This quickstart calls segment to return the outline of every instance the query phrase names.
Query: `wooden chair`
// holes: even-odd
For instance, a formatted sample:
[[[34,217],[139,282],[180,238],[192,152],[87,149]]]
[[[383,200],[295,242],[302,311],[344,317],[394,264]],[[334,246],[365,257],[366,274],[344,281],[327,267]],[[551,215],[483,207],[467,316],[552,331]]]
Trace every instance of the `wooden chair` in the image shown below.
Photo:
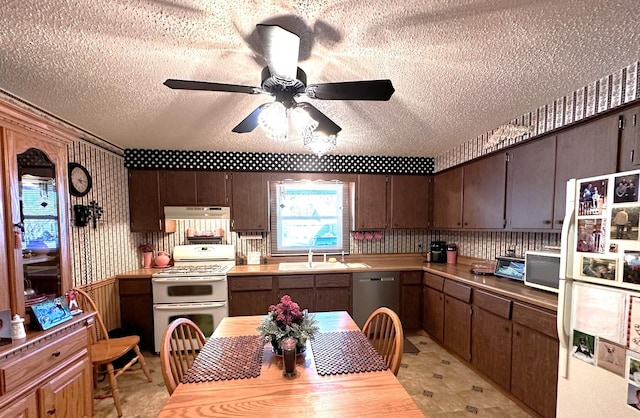
[[[383,358],[390,370],[397,376],[403,353],[404,338],[402,324],[397,314],[392,310],[385,307],[381,307],[374,311],[366,321],[362,331],[368,338],[372,344]]]
[[[171,395],[192,364],[205,343],[205,336],[198,326],[188,318],[177,318],[166,327],[163,333],[160,351],[161,368],[166,388]]]
[[[109,380],[111,391],[109,396],[113,397],[118,416],[122,416],[122,410],[120,400],[120,396],[117,383],[117,378],[123,373],[131,368],[134,364],[139,363],[149,382],[153,381],[152,380],[149,370],[138,346],[141,337],[135,335],[116,338],[109,338],[107,329],[99,312],[94,302],[88,294],[82,289],[75,288],[71,290],[77,292],[77,301],[81,309],[86,312],[92,311],[96,312],[95,318],[97,327],[92,334],[92,342],[90,348],[90,352],[94,373],[94,388],[97,383],[97,378],[102,368],[106,366],[106,371]],[[132,350],[136,355],[120,369],[115,369],[112,363],[130,352]],[[105,396],[96,396],[96,398],[102,398]]]

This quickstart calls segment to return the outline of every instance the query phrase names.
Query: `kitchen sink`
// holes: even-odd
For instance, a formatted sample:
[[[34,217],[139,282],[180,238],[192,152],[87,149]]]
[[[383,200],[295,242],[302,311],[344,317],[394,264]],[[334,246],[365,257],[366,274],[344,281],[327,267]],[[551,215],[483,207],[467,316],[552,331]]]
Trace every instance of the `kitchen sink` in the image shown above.
[[[300,270],[328,270],[345,269],[349,267],[347,265],[339,262],[312,262],[311,268],[307,262],[286,262],[284,263],[279,263],[279,270],[283,271]]]

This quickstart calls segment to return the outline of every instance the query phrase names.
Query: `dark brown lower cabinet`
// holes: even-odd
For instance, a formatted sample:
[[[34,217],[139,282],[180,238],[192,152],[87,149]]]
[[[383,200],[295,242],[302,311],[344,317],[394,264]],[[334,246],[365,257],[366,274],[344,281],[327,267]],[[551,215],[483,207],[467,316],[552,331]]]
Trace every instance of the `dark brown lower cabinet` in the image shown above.
[[[317,312],[332,311],[346,311],[352,314],[351,299],[351,274],[324,274],[315,276],[315,309]]]
[[[134,332],[140,336],[140,346],[143,348],[153,352],[154,349],[153,302],[151,286],[151,279],[147,278],[140,279],[122,279],[118,280],[120,304],[121,325],[126,330]]]
[[[462,358],[468,361],[471,357],[471,306],[467,303],[445,294],[444,321],[444,345]]]
[[[471,363],[495,382],[507,390],[510,390],[511,370],[511,349],[512,327],[511,321],[479,308],[474,308],[472,319],[472,359]]]
[[[559,344],[555,329],[555,314],[532,307],[514,303],[513,316],[511,393],[528,406],[545,418],[555,417],[557,391]]]
[[[266,314],[270,305],[277,303],[276,296],[274,289],[274,278],[271,276],[237,276],[228,278],[229,294],[229,316],[252,315],[262,315]]]
[[[424,285],[423,290],[423,328],[433,337],[438,341],[443,342],[444,336],[444,294],[440,291]]]
[[[423,271],[406,271],[400,273],[401,290],[400,295],[400,310],[399,314],[404,330],[421,328],[422,321],[421,320],[422,277]]]
[[[278,279],[279,292],[278,293],[278,299],[285,295],[289,295],[302,309],[308,309],[309,312],[313,312],[317,309],[315,308],[314,287],[314,275],[293,275],[291,276],[280,276]]]

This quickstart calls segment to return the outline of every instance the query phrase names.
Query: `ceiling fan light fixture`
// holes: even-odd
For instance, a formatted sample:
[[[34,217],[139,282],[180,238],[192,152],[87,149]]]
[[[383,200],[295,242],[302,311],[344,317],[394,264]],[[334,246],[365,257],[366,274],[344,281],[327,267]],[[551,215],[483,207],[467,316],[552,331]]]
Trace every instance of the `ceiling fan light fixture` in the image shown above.
[[[287,111],[284,105],[279,102],[273,102],[261,112],[258,118],[258,123],[262,128],[270,139],[285,142],[288,137],[288,124]]]
[[[314,119],[309,115],[307,111],[299,107],[295,107],[289,111],[291,121],[299,135],[303,137],[312,135],[314,130],[319,126],[319,122]]]
[[[316,131],[308,135],[303,135],[303,144],[304,148],[313,153],[320,156],[334,150],[337,145],[337,140],[336,135],[325,135],[322,133]]]

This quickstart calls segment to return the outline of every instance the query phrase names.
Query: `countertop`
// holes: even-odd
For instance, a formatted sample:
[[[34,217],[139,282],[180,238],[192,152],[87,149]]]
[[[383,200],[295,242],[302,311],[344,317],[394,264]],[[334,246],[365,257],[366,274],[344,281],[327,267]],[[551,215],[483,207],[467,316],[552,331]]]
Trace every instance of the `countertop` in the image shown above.
[[[290,259],[270,258],[268,264],[250,265],[236,265],[228,274],[230,281],[235,276],[289,275],[368,272],[381,271],[424,271],[432,273],[487,291],[553,311],[557,311],[557,295],[553,293],[535,289],[513,280],[490,275],[476,275],[471,272],[471,263],[479,260],[463,257],[458,257],[458,264],[434,263],[425,262],[422,256],[415,254],[380,254],[376,255],[345,256],[345,263],[364,263],[371,266],[367,268],[313,269],[292,270],[282,271],[278,269],[279,262],[302,261],[300,258]],[[163,270],[158,268],[140,268],[116,275],[118,279],[130,279],[151,278],[152,274]],[[315,262],[319,262],[320,258],[316,255]]]

